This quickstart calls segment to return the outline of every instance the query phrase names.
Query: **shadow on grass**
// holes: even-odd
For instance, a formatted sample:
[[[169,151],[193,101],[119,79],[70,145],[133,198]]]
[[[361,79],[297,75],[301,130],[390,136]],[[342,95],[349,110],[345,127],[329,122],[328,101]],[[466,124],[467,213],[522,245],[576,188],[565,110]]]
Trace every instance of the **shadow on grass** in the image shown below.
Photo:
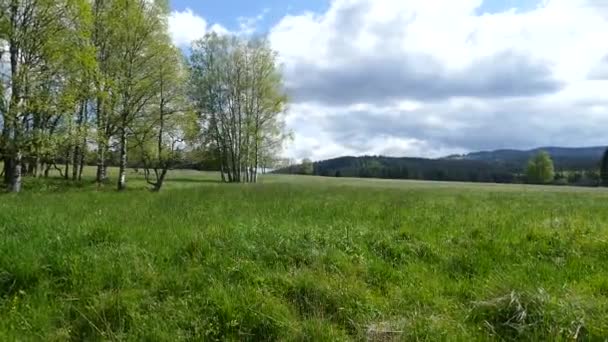
[[[77,181],[67,180],[58,177],[40,178],[32,178],[28,177],[23,179],[23,190],[27,191],[48,192],[65,192],[69,191],[91,189],[96,182],[88,180]]]

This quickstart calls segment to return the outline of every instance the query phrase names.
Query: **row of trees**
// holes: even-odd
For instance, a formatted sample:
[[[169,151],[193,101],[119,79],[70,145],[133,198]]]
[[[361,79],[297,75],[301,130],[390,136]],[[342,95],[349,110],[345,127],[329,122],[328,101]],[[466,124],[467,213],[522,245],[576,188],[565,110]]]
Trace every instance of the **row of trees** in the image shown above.
[[[0,56],[2,76],[0,80],[0,156],[3,162],[3,183],[12,193],[21,191],[22,176],[47,177],[50,170],[59,170],[64,178],[81,179],[87,155],[96,154],[96,181],[100,185],[107,181],[107,169],[110,156],[118,155],[118,190],[126,189],[126,168],[133,164],[142,165],[147,180],[155,191],[160,189],[168,172],[187,151],[202,150],[220,161],[223,179],[231,182],[256,181],[258,167],[272,159],[286,137],[281,119],[286,103],[275,55],[265,40],[230,36],[208,35],[195,45],[189,62],[171,42],[168,32],[169,5],[167,0],[0,0]]]

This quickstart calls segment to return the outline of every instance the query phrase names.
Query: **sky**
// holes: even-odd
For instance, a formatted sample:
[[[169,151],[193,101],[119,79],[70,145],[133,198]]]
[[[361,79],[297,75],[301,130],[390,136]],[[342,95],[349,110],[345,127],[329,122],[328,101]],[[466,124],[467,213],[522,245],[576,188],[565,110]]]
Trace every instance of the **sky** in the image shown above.
[[[273,48],[278,52],[290,101],[285,121],[295,137],[285,148],[284,155],[291,158],[320,160],[346,155],[371,155],[437,157],[458,153],[506,148],[526,149],[542,146],[585,146],[608,145],[608,76],[608,0],[223,0],[173,0],[170,27],[174,43],[187,51],[191,41],[209,32],[267,35]]]

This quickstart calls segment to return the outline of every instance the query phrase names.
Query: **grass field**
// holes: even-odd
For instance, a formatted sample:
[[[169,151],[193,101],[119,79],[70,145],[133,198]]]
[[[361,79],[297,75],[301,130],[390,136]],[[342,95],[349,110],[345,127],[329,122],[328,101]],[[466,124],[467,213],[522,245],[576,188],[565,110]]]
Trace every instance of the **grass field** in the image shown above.
[[[129,340],[134,341],[233,340],[337,341],[346,340],[396,341],[489,340],[605,341],[608,337],[608,192],[598,189],[317,178],[290,176],[265,176],[259,185],[229,185],[216,183],[217,175],[190,171],[173,172],[164,191],[157,194],[146,191],[140,176],[130,175],[130,191],[116,194],[111,186],[97,191],[90,180],[68,188],[63,181],[27,181],[23,195],[0,195],[0,341]]]

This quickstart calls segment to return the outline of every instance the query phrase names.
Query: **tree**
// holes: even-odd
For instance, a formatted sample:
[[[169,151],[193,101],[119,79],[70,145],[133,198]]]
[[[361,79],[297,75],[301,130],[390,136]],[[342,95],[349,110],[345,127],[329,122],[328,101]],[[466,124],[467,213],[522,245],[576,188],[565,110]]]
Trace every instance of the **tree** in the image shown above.
[[[589,170],[585,171],[585,176],[589,181],[589,185],[592,186],[601,186],[602,182],[601,179],[601,175],[599,171],[597,170]]]
[[[140,116],[147,105],[158,93],[158,85],[156,81],[156,64],[151,61],[158,56],[159,52],[157,43],[159,39],[163,39],[166,32],[166,6],[161,6],[159,2],[153,2],[146,0],[115,0],[110,14],[114,19],[114,30],[111,34],[111,45],[112,53],[118,56],[113,62],[115,86],[113,90],[116,100],[116,108],[113,114],[113,123],[116,127],[119,157],[119,172],[117,184],[118,190],[124,190],[126,186],[126,174],[127,166],[128,140],[132,123]]]
[[[157,56],[150,63],[156,64],[156,73],[155,78],[158,89],[158,94],[144,110],[144,114],[135,123],[132,130],[136,146],[139,146],[139,155],[135,157],[142,163],[146,180],[152,187],[152,191],[160,191],[168,171],[176,164],[180,155],[180,148],[185,142],[187,133],[195,121],[186,98],[186,91],[185,87],[187,76],[187,71],[182,54],[170,43],[170,39],[167,35],[156,48],[158,52]]]
[[[10,99],[2,104],[2,135],[0,149],[4,163],[4,182],[12,192],[20,192],[22,176],[26,174],[40,174],[42,157],[49,154],[49,148],[55,146],[49,141],[61,123],[61,118],[70,110],[68,104],[74,104],[69,96],[71,85],[79,78],[72,71],[86,72],[86,66],[77,64],[84,60],[87,49],[77,45],[82,37],[86,40],[86,31],[88,0],[0,0],[0,40],[7,49],[10,61],[8,75],[2,79],[2,90],[10,90]],[[80,84],[80,89],[87,89],[84,85]]]
[[[301,166],[301,170],[302,174],[307,175],[312,175],[314,172],[314,167],[313,162],[308,158],[306,158],[302,160]]]
[[[531,158],[528,164],[526,173],[527,177],[529,183],[542,184],[546,184],[552,182],[554,178],[554,167],[553,162],[549,154],[545,151],[541,151],[535,156]]]
[[[114,19],[111,14],[111,2],[106,0],[94,0],[92,9],[93,25],[92,41],[95,51],[96,70],[93,79],[95,88],[94,101],[94,110],[96,137],[96,158],[97,166],[96,179],[98,186],[105,182],[107,178],[106,169],[107,165],[106,160],[108,156],[111,138],[114,133],[114,127],[110,119],[110,114],[115,106],[116,100],[115,94],[112,90],[114,84],[113,80],[114,72],[112,67],[114,57],[112,46],[112,35],[114,27],[112,20]]]
[[[602,183],[604,186],[608,186],[608,148],[604,153],[601,164],[600,174]]]
[[[191,56],[192,94],[200,120],[203,133],[210,150],[215,151],[219,160],[222,180],[229,182],[256,182],[259,167],[264,161],[272,158],[272,154],[278,151],[289,134],[285,132],[283,120],[287,98],[283,91],[282,76],[277,65],[276,54],[270,47],[267,40],[218,35],[213,32],[195,43]]]

